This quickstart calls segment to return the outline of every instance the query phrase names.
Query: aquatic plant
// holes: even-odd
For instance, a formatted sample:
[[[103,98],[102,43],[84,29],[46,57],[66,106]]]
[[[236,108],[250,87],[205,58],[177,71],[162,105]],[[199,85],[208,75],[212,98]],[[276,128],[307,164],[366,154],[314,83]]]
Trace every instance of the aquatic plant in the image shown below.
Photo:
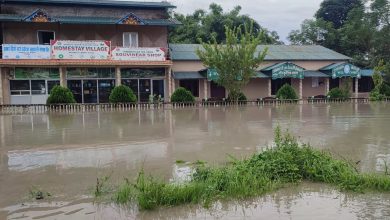
[[[135,103],[137,100],[137,98],[132,90],[128,87],[124,85],[118,85],[120,86],[116,86],[111,92],[109,98],[110,103]]]
[[[316,150],[305,144],[300,144],[290,133],[282,133],[278,127],[275,132],[275,146],[242,160],[233,159],[224,166],[214,167],[201,163],[195,166],[195,171],[190,181],[183,183],[169,183],[151,176],[146,176],[144,172],[140,172],[135,182],[125,181],[114,194],[114,200],[121,204],[137,204],[140,209],[153,209],[160,206],[171,206],[192,203],[202,203],[207,207],[214,201],[222,199],[243,198],[258,196],[292,183],[298,183],[304,180],[308,181],[328,183],[336,186],[340,189],[357,192],[363,192],[367,190],[390,191],[390,177],[386,175],[374,174],[362,174],[350,163],[344,160],[335,159],[329,152]]]

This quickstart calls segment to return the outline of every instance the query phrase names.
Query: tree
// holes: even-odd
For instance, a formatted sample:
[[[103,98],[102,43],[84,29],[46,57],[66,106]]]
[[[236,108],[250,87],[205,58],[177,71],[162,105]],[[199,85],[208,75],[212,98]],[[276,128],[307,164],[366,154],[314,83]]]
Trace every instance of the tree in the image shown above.
[[[347,19],[349,13],[353,8],[363,6],[363,4],[361,0],[324,0],[321,4],[319,9],[316,13],[315,17],[318,19],[323,19],[324,21],[331,22],[336,29],[338,29],[342,27]]]
[[[49,97],[48,97],[46,102],[48,105],[53,104],[65,104],[76,103],[76,102],[72,93],[69,89],[58,85],[56,85],[51,89]]]
[[[315,19],[305,19],[301,25],[301,30],[294,30],[290,32],[288,38],[293,45],[322,45],[329,48],[335,47],[338,38],[337,31],[333,28],[333,24],[331,22],[327,22],[321,19],[313,20]]]
[[[199,48],[197,49],[197,53],[204,65],[217,71],[218,77],[216,83],[226,88],[230,94],[234,95],[233,100],[238,101],[238,96],[243,88],[255,74],[255,70],[259,67],[260,63],[263,61],[268,49],[261,51],[257,51],[257,47],[261,42],[261,33],[255,34],[252,25],[246,25],[233,28],[225,27],[226,44],[219,44],[215,36],[212,41],[207,43],[202,43],[203,49]]]
[[[252,25],[254,35],[261,34],[261,39],[264,44],[282,44],[277,33],[273,31],[269,31],[260,25],[250,17],[247,15],[240,15],[241,7],[237,6],[232,10],[228,12],[224,12],[222,7],[218,4],[212,3],[209,7],[209,12],[198,9],[192,14],[186,16],[178,13],[174,13],[173,17],[182,23],[182,25],[170,29],[169,38],[169,42],[174,43],[193,43],[206,42],[211,41],[214,37],[218,43],[222,43],[226,41],[225,30],[225,26],[232,28],[236,28],[241,25]]]

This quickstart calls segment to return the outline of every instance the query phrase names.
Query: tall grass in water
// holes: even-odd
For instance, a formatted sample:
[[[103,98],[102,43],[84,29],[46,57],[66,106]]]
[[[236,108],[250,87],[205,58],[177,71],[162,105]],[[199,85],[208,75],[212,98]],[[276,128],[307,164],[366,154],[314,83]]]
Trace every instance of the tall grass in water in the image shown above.
[[[140,172],[135,182],[125,181],[115,193],[114,198],[118,203],[136,203],[140,209],[152,209],[161,206],[172,206],[191,203],[203,203],[206,207],[213,201],[220,199],[235,198],[243,198],[257,196],[276,189],[288,183],[296,183],[303,180],[328,183],[338,186],[342,190],[361,192],[368,190],[385,191],[390,191],[390,176],[375,174],[360,174],[352,165],[345,161],[335,159],[328,153],[313,149],[309,145],[299,144],[295,138],[287,133],[283,135],[278,127],[275,132],[275,147],[254,155],[244,160],[234,160],[230,163],[221,167],[211,167],[203,164],[196,167],[191,181],[179,184],[175,183],[168,183],[150,176],[145,176],[144,172]]]

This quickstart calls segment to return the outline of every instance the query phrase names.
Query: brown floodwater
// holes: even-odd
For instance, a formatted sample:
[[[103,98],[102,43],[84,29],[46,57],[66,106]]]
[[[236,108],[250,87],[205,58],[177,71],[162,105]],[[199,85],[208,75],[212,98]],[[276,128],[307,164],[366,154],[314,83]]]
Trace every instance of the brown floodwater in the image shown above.
[[[311,143],[315,148],[328,150],[338,156],[358,163],[362,172],[384,172],[385,164],[390,164],[390,104],[383,103],[361,104],[338,104],[290,105],[275,106],[219,107],[194,109],[138,110],[123,112],[91,112],[66,114],[0,115],[0,219],[216,219],[390,219],[390,193],[341,193],[336,188],[322,184],[304,183],[270,193],[262,197],[240,201],[216,202],[209,210],[197,205],[187,205],[142,212],[130,207],[121,207],[108,202],[95,202],[92,195],[97,177],[110,176],[110,184],[119,184],[124,177],[133,178],[142,167],[146,172],[168,180],[180,180],[191,171],[187,165],[176,165],[176,159],[191,162],[198,160],[206,161],[210,164],[220,164],[226,161],[229,154],[241,159],[272,144],[274,128],[279,125],[283,128],[288,129],[302,141]],[[43,200],[35,201],[30,197],[30,190],[35,188],[50,192],[51,196]]]

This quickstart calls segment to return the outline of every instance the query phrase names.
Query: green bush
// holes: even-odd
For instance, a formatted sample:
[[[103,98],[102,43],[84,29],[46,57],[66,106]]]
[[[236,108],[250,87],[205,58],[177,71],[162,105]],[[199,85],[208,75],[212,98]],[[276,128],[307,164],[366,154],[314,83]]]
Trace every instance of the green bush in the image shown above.
[[[345,99],[349,98],[349,93],[342,90],[343,89],[338,88],[334,88],[332,89],[328,92],[327,96],[332,99]]]
[[[285,84],[277,91],[276,96],[276,98],[281,99],[298,99],[298,96],[296,92],[291,85],[287,84]]]
[[[390,97],[390,86],[388,84],[384,83],[382,83],[379,88],[379,90],[380,94],[381,94],[387,97]]]
[[[385,95],[382,94],[378,88],[374,88],[370,93],[369,98],[372,101],[380,101],[384,100],[385,96]]]
[[[235,101],[235,98],[238,97],[238,101],[247,101],[247,98],[244,93],[240,92],[230,92],[228,96],[227,101]]]
[[[191,92],[182,87],[180,87],[175,90],[176,91],[172,94],[171,98],[171,102],[193,102],[195,101],[195,97],[193,96]]]
[[[130,88],[124,85],[120,85],[118,86],[117,86],[112,90],[110,95],[109,98],[110,103],[135,103],[137,100],[136,96]]]
[[[56,85],[58,86],[54,86],[50,92],[50,94],[46,102],[48,104],[63,104],[76,103],[76,102],[72,93],[69,89],[61,86]]]

